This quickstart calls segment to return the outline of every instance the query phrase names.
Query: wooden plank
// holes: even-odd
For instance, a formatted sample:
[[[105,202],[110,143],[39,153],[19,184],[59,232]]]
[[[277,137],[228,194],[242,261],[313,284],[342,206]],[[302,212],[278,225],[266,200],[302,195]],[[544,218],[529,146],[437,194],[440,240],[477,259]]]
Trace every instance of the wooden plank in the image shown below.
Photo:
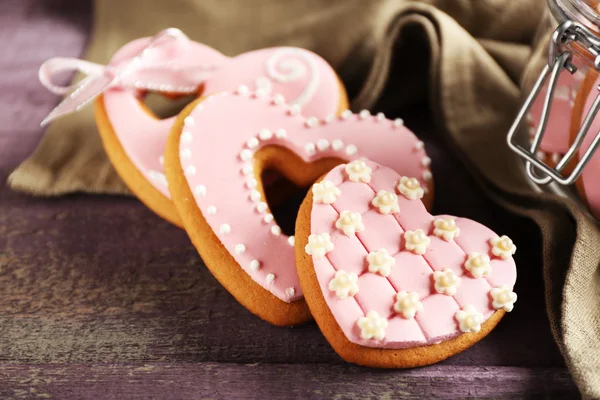
[[[289,329],[272,327],[247,312],[217,283],[204,266],[184,232],[159,219],[133,198],[76,195],[58,199],[39,199],[11,192],[4,186],[0,191],[0,335],[0,359],[15,362],[40,363],[51,362],[110,362],[146,360],[303,363],[338,363],[339,359],[324,340],[314,324]],[[544,312],[541,279],[533,268],[524,268],[518,284],[524,288],[517,307],[486,340],[446,362],[465,365],[562,366],[562,361],[552,341]]]
[[[332,366],[304,364],[297,365],[255,364],[251,365],[202,363],[196,364],[177,364],[152,363],[120,365],[103,364],[81,365],[41,365],[29,366],[10,364],[0,364],[0,375],[3,379],[0,389],[0,398],[113,399],[267,399],[271,400],[282,399],[391,399],[395,398],[414,399],[435,398],[444,399],[481,398],[520,398],[525,392],[528,398],[551,396],[555,398],[574,398],[578,393],[567,372],[561,369],[535,369],[507,367],[433,367],[403,371],[375,370],[344,365]]]

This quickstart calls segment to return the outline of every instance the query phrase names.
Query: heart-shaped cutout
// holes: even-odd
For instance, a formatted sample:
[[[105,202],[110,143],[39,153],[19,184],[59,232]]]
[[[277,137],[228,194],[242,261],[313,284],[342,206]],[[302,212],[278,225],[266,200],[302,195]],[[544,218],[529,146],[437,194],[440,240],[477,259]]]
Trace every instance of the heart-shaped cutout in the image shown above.
[[[350,164],[336,167],[314,186],[300,208],[296,229],[296,253],[299,277],[311,312],[329,342],[345,360],[362,365],[384,367],[413,367],[434,363],[461,351],[482,338],[495,326],[505,311],[511,311],[517,296],[512,292],[516,277],[516,269],[512,256],[516,248],[507,237],[499,237],[487,227],[468,219],[430,215],[420,200],[411,195],[411,181],[388,168],[367,160],[366,165],[372,170],[370,182],[354,182],[348,172]],[[324,202],[320,193],[325,185],[339,194],[333,203]]]
[[[320,56],[303,49],[287,47],[270,48],[253,51],[231,58],[224,56],[216,50],[196,42],[190,42],[191,49],[176,60],[178,69],[184,70],[196,66],[202,66],[206,71],[205,80],[199,83],[198,95],[215,93],[224,90],[232,90],[241,85],[267,93],[277,94],[278,101],[293,101],[309,115],[321,117],[337,114],[348,107],[348,103],[345,91],[335,72]],[[181,221],[171,201],[163,164],[163,156],[168,134],[176,118],[158,119],[141,101],[143,95],[141,91],[115,88],[107,91],[96,102],[96,119],[107,154],[121,177],[136,196],[158,215],[179,226]],[[129,60],[145,47],[150,39],[146,38],[131,42],[116,53],[111,63],[115,65]],[[172,55],[171,49],[164,47],[154,50],[154,58],[168,60]]]
[[[261,187],[260,176],[265,167],[275,169],[301,186],[309,185],[321,174],[343,161],[357,160],[364,157],[380,161],[409,176],[414,176],[423,196],[425,191],[432,188],[429,162],[421,142],[398,120],[392,121],[379,114],[345,112],[338,118],[319,119],[300,115],[295,107],[279,103],[272,97],[244,90],[231,93],[225,92],[211,96],[192,105],[180,115],[169,139],[165,156],[167,175],[171,192],[185,228],[209,269],[240,303],[265,320],[278,325],[293,325],[309,318],[296,271],[292,237],[285,236],[271,214]],[[357,169],[355,179],[368,179],[368,172]]]

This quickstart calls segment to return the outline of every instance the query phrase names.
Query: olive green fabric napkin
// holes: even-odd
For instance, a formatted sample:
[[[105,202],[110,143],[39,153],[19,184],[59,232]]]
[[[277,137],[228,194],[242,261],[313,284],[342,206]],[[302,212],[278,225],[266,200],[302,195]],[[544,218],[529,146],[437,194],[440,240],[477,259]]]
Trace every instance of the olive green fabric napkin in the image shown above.
[[[104,64],[120,46],[134,38],[151,35],[169,26],[179,27],[193,39],[206,43],[230,55],[257,48],[276,45],[293,45],[308,48],[322,55],[337,69],[348,87],[354,110],[365,108],[396,109],[412,102],[428,100],[441,131],[492,199],[511,211],[529,216],[540,226],[544,242],[544,268],[547,308],[554,336],[576,381],[585,397],[600,398],[600,273],[600,232],[596,224],[580,211],[571,201],[534,192],[523,176],[521,165],[505,144],[506,134],[522,100],[522,88],[528,88],[544,61],[545,47],[551,28],[545,15],[545,0],[524,0],[509,2],[502,0],[307,0],[295,2],[272,0],[182,0],[163,2],[96,0],[94,36],[85,57]],[[110,166],[101,148],[90,110],[54,122],[34,154],[13,173],[9,181],[14,188],[40,195],[53,195],[75,191],[122,193],[126,190]]]

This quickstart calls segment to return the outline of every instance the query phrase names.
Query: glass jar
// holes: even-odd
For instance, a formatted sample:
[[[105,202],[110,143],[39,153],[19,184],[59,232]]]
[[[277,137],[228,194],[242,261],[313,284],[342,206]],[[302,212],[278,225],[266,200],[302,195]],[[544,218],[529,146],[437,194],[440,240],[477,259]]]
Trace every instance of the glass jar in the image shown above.
[[[508,134],[508,145],[524,160],[526,174],[537,189],[549,190],[572,197],[576,196],[585,203],[596,218],[600,220],[600,153],[596,154],[596,149],[600,143],[600,118],[597,114],[600,108],[600,79],[598,73],[600,69],[600,0],[547,0],[555,28],[548,47],[548,60]]]

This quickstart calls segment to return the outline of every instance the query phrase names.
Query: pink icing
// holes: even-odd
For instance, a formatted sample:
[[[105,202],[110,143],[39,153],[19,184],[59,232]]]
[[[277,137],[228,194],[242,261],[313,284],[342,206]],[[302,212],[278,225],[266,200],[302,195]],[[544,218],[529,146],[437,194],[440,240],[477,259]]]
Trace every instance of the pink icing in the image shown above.
[[[230,59],[212,48],[196,42],[190,42],[191,49],[177,59],[177,66],[184,67],[202,65],[207,71],[204,94],[210,94],[225,90],[231,90],[243,84],[251,88],[262,87],[264,91],[282,94],[287,100],[299,99],[306,114],[322,117],[336,113],[340,100],[340,90],[337,76],[330,66],[319,56],[307,50],[285,47],[264,49],[245,53]],[[148,114],[140,105],[141,92],[134,90],[125,90],[116,88],[105,92],[104,103],[109,120],[125,151],[133,163],[144,175],[153,186],[166,197],[170,198],[162,158],[167,138],[176,117],[160,120]],[[123,47],[115,56],[110,64],[117,64],[132,57],[144,47],[149,39],[145,38],[134,41]],[[172,55],[168,49],[163,49],[154,56],[158,59],[168,60]],[[275,65],[270,60],[278,61]]]
[[[539,149],[546,155],[551,154],[565,155],[569,147],[569,136],[572,110],[577,92],[577,88],[580,83],[583,76],[579,72],[574,75],[566,72],[559,76],[558,81],[546,130]],[[540,122],[547,89],[547,84],[539,94],[531,109],[529,114],[530,124],[530,134],[533,135]]]
[[[242,268],[256,282],[282,300],[291,301],[303,298],[295,266],[294,249],[284,234],[274,235],[271,230],[277,226],[275,221],[265,222],[265,217],[269,212],[258,205],[265,200],[253,192],[252,154],[267,145],[281,146],[297,154],[307,163],[326,157],[338,157],[349,160],[365,157],[384,163],[405,174],[420,178],[422,186],[428,185],[423,176],[429,177],[429,172],[421,161],[426,155],[419,140],[404,126],[379,116],[348,114],[337,118],[314,121],[294,112],[291,106],[274,104],[273,98],[223,92],[212,96],[199,104],[186,119],[180,142],[180,151],[192,156],[181,160],[181,165],[186,174],[188,184],[195,196],[195,201],[211,228]],[[234,249],[241,243],[246,250],[239,255]],[[251,268],[254,260],[260,263],[260,270]],[[231,228],[228,234],[221,230],[225,223]],[[271,138],[261,139],[261,131],[264,138],[267,131],[273,134]],[[274,280],[270,281],[270,274],[274,275]]]
[[[491,288],[507,284],[512,288],[516,280],[516,269],[513,259],[502,260],[492,254],[490,240],[498,236],[486,227],[468,219],[456,218],[456,224],[460,229],[460,235],[450,242],[433,235],[433,217],[429,214],[420,200],[409,200],[399,194],[400,212],[392,216],[380,214],[370,203],[362,193],[366,190],[370,191],[372,200],[378,190],[394,191],[400,176],[390,169],[368,161],[373,170],[371,183],[352,183],[342,174],[345,166],[338,166],[324,178],[333,181],[341,191],[340,197],[332,204],[313,203],[311,219],[311,234],[329,233],[335,248],[320,259],[313,257],[315,271],[324,297],[338,324],[351,342],[368,347],[404,348],[435,343],[455,337],[462,333],[455,318],[455,313],[468,304],[473,305],[487,320],[494,312],[490,295]],[[389,320],[385,338],[381,341],[361,339],[357,323],[358,319],[373,310]],[[340,299],[328,286],[337,270],[357,273],[359,290],[354,297]],[[395,296],[398,291],[417,292],[423,305],[423,310],[417,313],[414,319],[405,319],[394,311]],[[397,260],[388,278],[368,271],[366,256],[371,251],[384,247]],[[354,238],[347,238],[334,225],[341,210],[360,211],[366,229]],[[454,296],[436,293],[433,282],[433,271],[446,269],[452,269],[462,280]],[[475,279],[463,266],[470,252],[480,252],[491,257],[492,272],[489,276]],[[432,240],[424,255],[418,255],[405,249],[402,232],[423,228]],[[390,218],[396,223],[391,225]]]

